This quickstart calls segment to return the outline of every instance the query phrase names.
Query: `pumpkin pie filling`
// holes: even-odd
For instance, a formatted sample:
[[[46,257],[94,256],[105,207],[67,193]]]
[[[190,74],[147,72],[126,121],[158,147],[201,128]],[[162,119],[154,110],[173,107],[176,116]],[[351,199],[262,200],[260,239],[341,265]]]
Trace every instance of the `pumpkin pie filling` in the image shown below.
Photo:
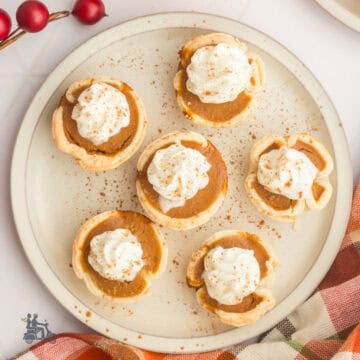
[[[325,190],[325,188],[319,184],[315,183],[314,183],[312,187],[312,191],[314,199],[317,201],[320,199]]]
[[[139,114],[136,101],[131,93],[131,88],[125,84],[120,87],[113,84],[107,84],[121,91],[125,96],[129,106],[130,114],[130,122],[128,126],[121,129],[119,133],[109,138],[109,140],[99,145],[95,145],[89,140],[81,136],[78,130],[76,121],[72,119],[72,112],[74,107],[77,103],[77,99],[83,91],[93,84],[91,84],[81,87],[74,92],[73,95],[76,100],[74,103],[70,103],[67,99],[65,94],[61,99],[59,106],[63,107],[63,122],[65,134],[69,141],[85,149],[89,153],[100,152],[109,155],[114,154],[126,148],[132,141],[134,136],[135,136],[138,125]]]
[[[235,313],[243,313],[249,311],[253,309],[262,301],[262,297],[254,293],[247,296],[243,298],[242,302],[234,305],[225,305],[220,303],[216,300],[210,297],[206,290],[200,295],[206,305],[207,309],[212,312],[215,312],[215,309]]]
[[[256,241],[255,236],[248,234],[245,236],[241,234],[228,236],[216,241],[209,246],[207,246],[207,252],[218,246],[225,248],[230,248],[237,247],[254,251],[254,255],[260,266],[260,275],[261,279],[268,275],[267,261],[270,261],[270,256],[262,245]],[[240,303],[233,305],[227,305],[219,303],[218,301],[210,297],[206,290],[201,295],[201,296],[206,304],[210,311],[215,309],[238,313],[246,312],[256,307],[262,300],[261,296],[253,293],[243,298],[243,299]],[[203,284],[202,276],[204,269],[204,258],[206,255],[205,253],[203,258],[199,260],[194,269],[194,278],[198,278],[199,283]]]
[[[274,142],[261,153],[260,156],[269,152],[273,150],[275,150],[280,149],[283,144],[276,142]]]
[[[213,144],[208,141],[206,147],[202,147],[199,143],[192,141],[181,141],[181,144],[186,147],[199,151],[202,155],[206,157],[207,161],[212,165],[208,172],[209,182],[207,186],[199,191],[193,198],[187,200],[183,206],[172,208],[165,214],[173,218],[186,218],[191,217],[205,210],[218,199],[219,195],[227,188],[227,175],[226,166],[220,154]],[[138,172],[138,179],[147,198],[156,209],[162,212],[162,211],[159,205],[159,194],[154,189],[152,185],[148,180],[147,174],[147,170],[155,154],[155,152],[148,160],[142,170]],[[173,144],[167,144],[164,148],[165,148]]]
[[[112,216],[96,226],[88,235],[81,250],[82,257],[81,261],[84,271],[90,275],[92,280],[97,286],[101,290],[112,297],[130,297],[141,293],[147,284],[143,277],[144,272],[156,272],[160,266],[161,254],[161,249],[157,239],[157,235],[151,225],[151,221],[142,215],[131,212],[122,212],[120,216]],[[93,237],[102,233],[115,230],[121,228],[127,229],[136,236],[143,250],[143,254],[144,266],[133,281],[128,282],[124,281],[110,280],[103,277],[91,267],[88,261],[88,257],[90,250],[90,243]]]
[[[204,103],[200,100],[198,96],[192,93],[188,90],[186,86],[186,82],[188,78],[186,71],[181,65],[179,70],[183,70],[181,72],[180,87],[179,92],[183,99],[185,103],[190,108],[188,112],[191,112],[207,120],[214,122],[222,122],[227,121],[234,117],[243,111],[250,103],[253,97],[245,91],[240,93],[235,100],[223,103]],[[253,84],[255,79],[251,78],[250,82]]]
[[[257,179],[252,183],[252,186],[256,192],[262,199],[267,205],[279,211],[287,210],[295,205],[297,202],[296,200],[292,200],[285,196],[273,193],[267,190],[264,186],[260,184]],[[280,149],[283,144],[277,143],[279,142],[274,142],[262,152],[260,156],[273,150]]]
[[[309,144],[306,143],[302,141],[298,140],[292,148],[301,152],[309,158],[310,160],[317,168],[320,171],[324,169],[326,165],[326,162],[316,149]]]
[[[297,202],[296,200],[292,200],[285,196],[273,193],[265,189],[265,187],[259,183],[257,179],[252,183],[252,186],[256,192],[262,199],[267,205],[273,208],[278,211],[287,210],[295,205]]]

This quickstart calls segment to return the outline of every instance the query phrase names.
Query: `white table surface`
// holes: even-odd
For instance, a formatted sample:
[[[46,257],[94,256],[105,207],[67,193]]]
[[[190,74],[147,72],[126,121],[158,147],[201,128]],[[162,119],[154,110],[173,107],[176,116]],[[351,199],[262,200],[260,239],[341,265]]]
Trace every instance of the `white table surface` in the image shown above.
[[[0,153],[0,282],[1,286],[0,329],[0,359],[6,359],[25,349],[26,345],[22,339],[26,324],[20,320],[28,313],[39,313],[39,320],[48,320],[50,329],[54,332],[82,332],[91,331],[66,311],[48,291],[34,273],[23,252],[15,229],[11,210],[9,181],[11,157],[16,135],[24,114],[33,96],[49,73],[67,54],[92,36],[112,26],[132,18],[153,13],[171,11],[195,11],[212,13],[234,18],[252,26],[272,36],[291,50],[308,66],[320,81],[332,99],[341,117],[348,139],[354,171],[354,180],[360,177],[360,35],[347,28],[329,15],[312,0],[164,0],[133,0],[128,2],[115,0],[105,0],[108,16],[95,26],[82,26],[71,17],[54,23],[40,33],[26,36],[0,53],[0,141],[2,145]],[[45,0],[51,12],[72,7],[73,0]],[[0,6],[5,9],[13,16],[21,0],[1,0]]]

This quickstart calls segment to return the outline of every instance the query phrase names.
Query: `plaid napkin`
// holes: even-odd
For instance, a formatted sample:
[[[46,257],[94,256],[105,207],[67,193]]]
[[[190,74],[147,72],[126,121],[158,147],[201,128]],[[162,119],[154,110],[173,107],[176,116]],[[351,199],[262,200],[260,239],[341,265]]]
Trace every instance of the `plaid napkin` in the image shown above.
[[[265,335],[260,343],[249,345],[237,345],[228,349],[224,350],[200,354],[182,355],[169,355],[149,352],[125,345],[98,335],[82,334],[61,334],[56,336],[56,342],[52,343],[46,340],[31,347],[29,351],[17,358],[21,360],[110,360],[114,359],[125,360],[227,360],[242,359],[246,360],[287,359],[302,359],[321,360],[325,359],[342,360],[360,360],[360,324],[360,294],[360,182],[355,193],[351,216],[347,231],[340,250],[331,268],[319,286],[317,291],[302,305],[288,317],[282,321],[273,329]]]

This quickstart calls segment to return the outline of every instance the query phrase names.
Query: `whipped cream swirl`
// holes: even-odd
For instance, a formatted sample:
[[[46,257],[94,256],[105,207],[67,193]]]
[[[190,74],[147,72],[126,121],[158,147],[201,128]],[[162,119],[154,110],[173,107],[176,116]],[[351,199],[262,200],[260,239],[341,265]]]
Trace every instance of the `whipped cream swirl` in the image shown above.
[[[236,247],[224,249],[220,245],[209,251],[205,257],[204,262],[204,269],[203,278],[205,282],[207,291],[210,297],[225,305],[234,305],[240,303],[242,299],[255,291],[259,284],[260,280],[260,269],[259,264],[254,255],[253,250],[249,250]]]
[[[252,68],[244,51],[236,45],[224,43],[219,43],[218,45],[212,46],[207,46],[197,49],[191,58],[191,61],[186,70],[188,77],[186,84],[188,90],[199,97],[203,103],[223,103],[235,100],[240,93],[249,87],[252,74]]]
[[[130,122],[130,109],[125,95],[117,89],[105,83],[94,83],[83,91],[78,98],[78,102],[74,107],[72,113],[72,119],[76,121],[78,130],[81,136],[89,140],[95,145],[100,145],[109,140],[109,138],[119,133],[121,129],[128,126]]]
[[[318,172],[316,167],[307,156],[300,151],[283,146],[279,149],[276,149],[262,155],[259,160],[258,167],[257,176],[259,183],[263,185],[268,191],[285,196],[293,200],[306,199],[311,193],[311,189],[315,178]]]
[[[184,146],[180,143],[176,143],[166,148],[158,150],[152,160],[147,170],[147,176],[149,181],[153,186],[154,190],[159,194],[159,204],[162,210],[166,212],[175,207],[180,207],[184,205],[186,200],[190,199],[196,195],[198,191],[206,187],[209,182],[208,172],[211,166],[205,157],[198,151]]]
[[[103,277],[110,280],[115,280],[124,282],[128,282],[133,280],[144,265],[144,262],[142,258],[143,252],[142,248],[135,235],[132,234],[129,230],[120,228],[112,231],[107,231],[98,235],[94,236],[90,242],[90,251],[88,257],[88,261],[92,268]]]

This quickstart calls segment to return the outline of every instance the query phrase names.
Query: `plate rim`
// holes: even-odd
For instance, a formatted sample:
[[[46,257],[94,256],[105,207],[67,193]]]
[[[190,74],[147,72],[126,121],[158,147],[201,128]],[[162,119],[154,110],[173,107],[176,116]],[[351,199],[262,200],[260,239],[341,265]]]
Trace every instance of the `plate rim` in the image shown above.
[[[106,336],[121,340],[127,339],[126,343],[148,350],[169,353],[190,353],[209,351],[232,345],[258,335],[272,327],[291,312],[308,297],[321,281],[330,267],[341,244],[350,212],[353,186],[352,167],[346,137],[336,110],[327,93],[313,74],[290,50],[268,35],[248,25],[233,19],[212,14],[189,12],[166,12],[138,17],[127,21],[101,32],[88,40],[67,55],[49,75],[33,98],[25,114],[19,129],[13,152],[11,167],[11,200],[14,219],[19,238],[26,255],[34,270],[52,295],[74,316],[84,323],[84,318],[79,314],[79,310],[92,312],[92,316],[87,319],[86,325]],[[116,37],[115,41],[128,36],[126,32],[133,31],[131,35],[168,28],[192,28],[194,23],[198,29],[211,29],[229,26],[248,31],[261,40],[265,38],[284,58],[288,57],[306,74],[308,83],[306,87],[298,74],[294,75],[305,87],[319,107],[320,100],[315,100],[307,86],[312,86],[321,93],[321,100],[324,104],[321,112],[326,119],[325,112],[332,120],[325,120],[333,146],[336,138],[335,164],[337,168],[341,164],[342,171],[337,171],[337,190],[341,186],[342,192],[336,191],[336,199],[333,217],[334,222],[330,227],[327,239],[317,259],[307,274],[294,290],[270,312],[266,314],[267,324],[259,326],[248,325],[246,334],[242,336],[236,333],[237,329],[214,335],[189,338],[172,338],[143,334],[114,324],[100,316],[80,302],[66,287],[52,270],[43,256],[31,231],[31,224],[27,216],[26,179],[26,169],[28,150],[32,135],[38,120],[38,116],[33,116],[33,112],[40,115],[49,98],[68,73],[82,62],[75,58],[89,58],[99,48],[103,48],[112,44],[107,38]],[[285,66],[273,53],[268,52]],[[110,329],[109,333],[105,332],[106,328]],[[53,88],[49,92],[48,87]],[[137,339],[141,335],[141,340]]]
[[[360,18],[334,0],[315,0],[319,5],[333,17],[340,22],[349,28],[357,32],[360,32]]]

